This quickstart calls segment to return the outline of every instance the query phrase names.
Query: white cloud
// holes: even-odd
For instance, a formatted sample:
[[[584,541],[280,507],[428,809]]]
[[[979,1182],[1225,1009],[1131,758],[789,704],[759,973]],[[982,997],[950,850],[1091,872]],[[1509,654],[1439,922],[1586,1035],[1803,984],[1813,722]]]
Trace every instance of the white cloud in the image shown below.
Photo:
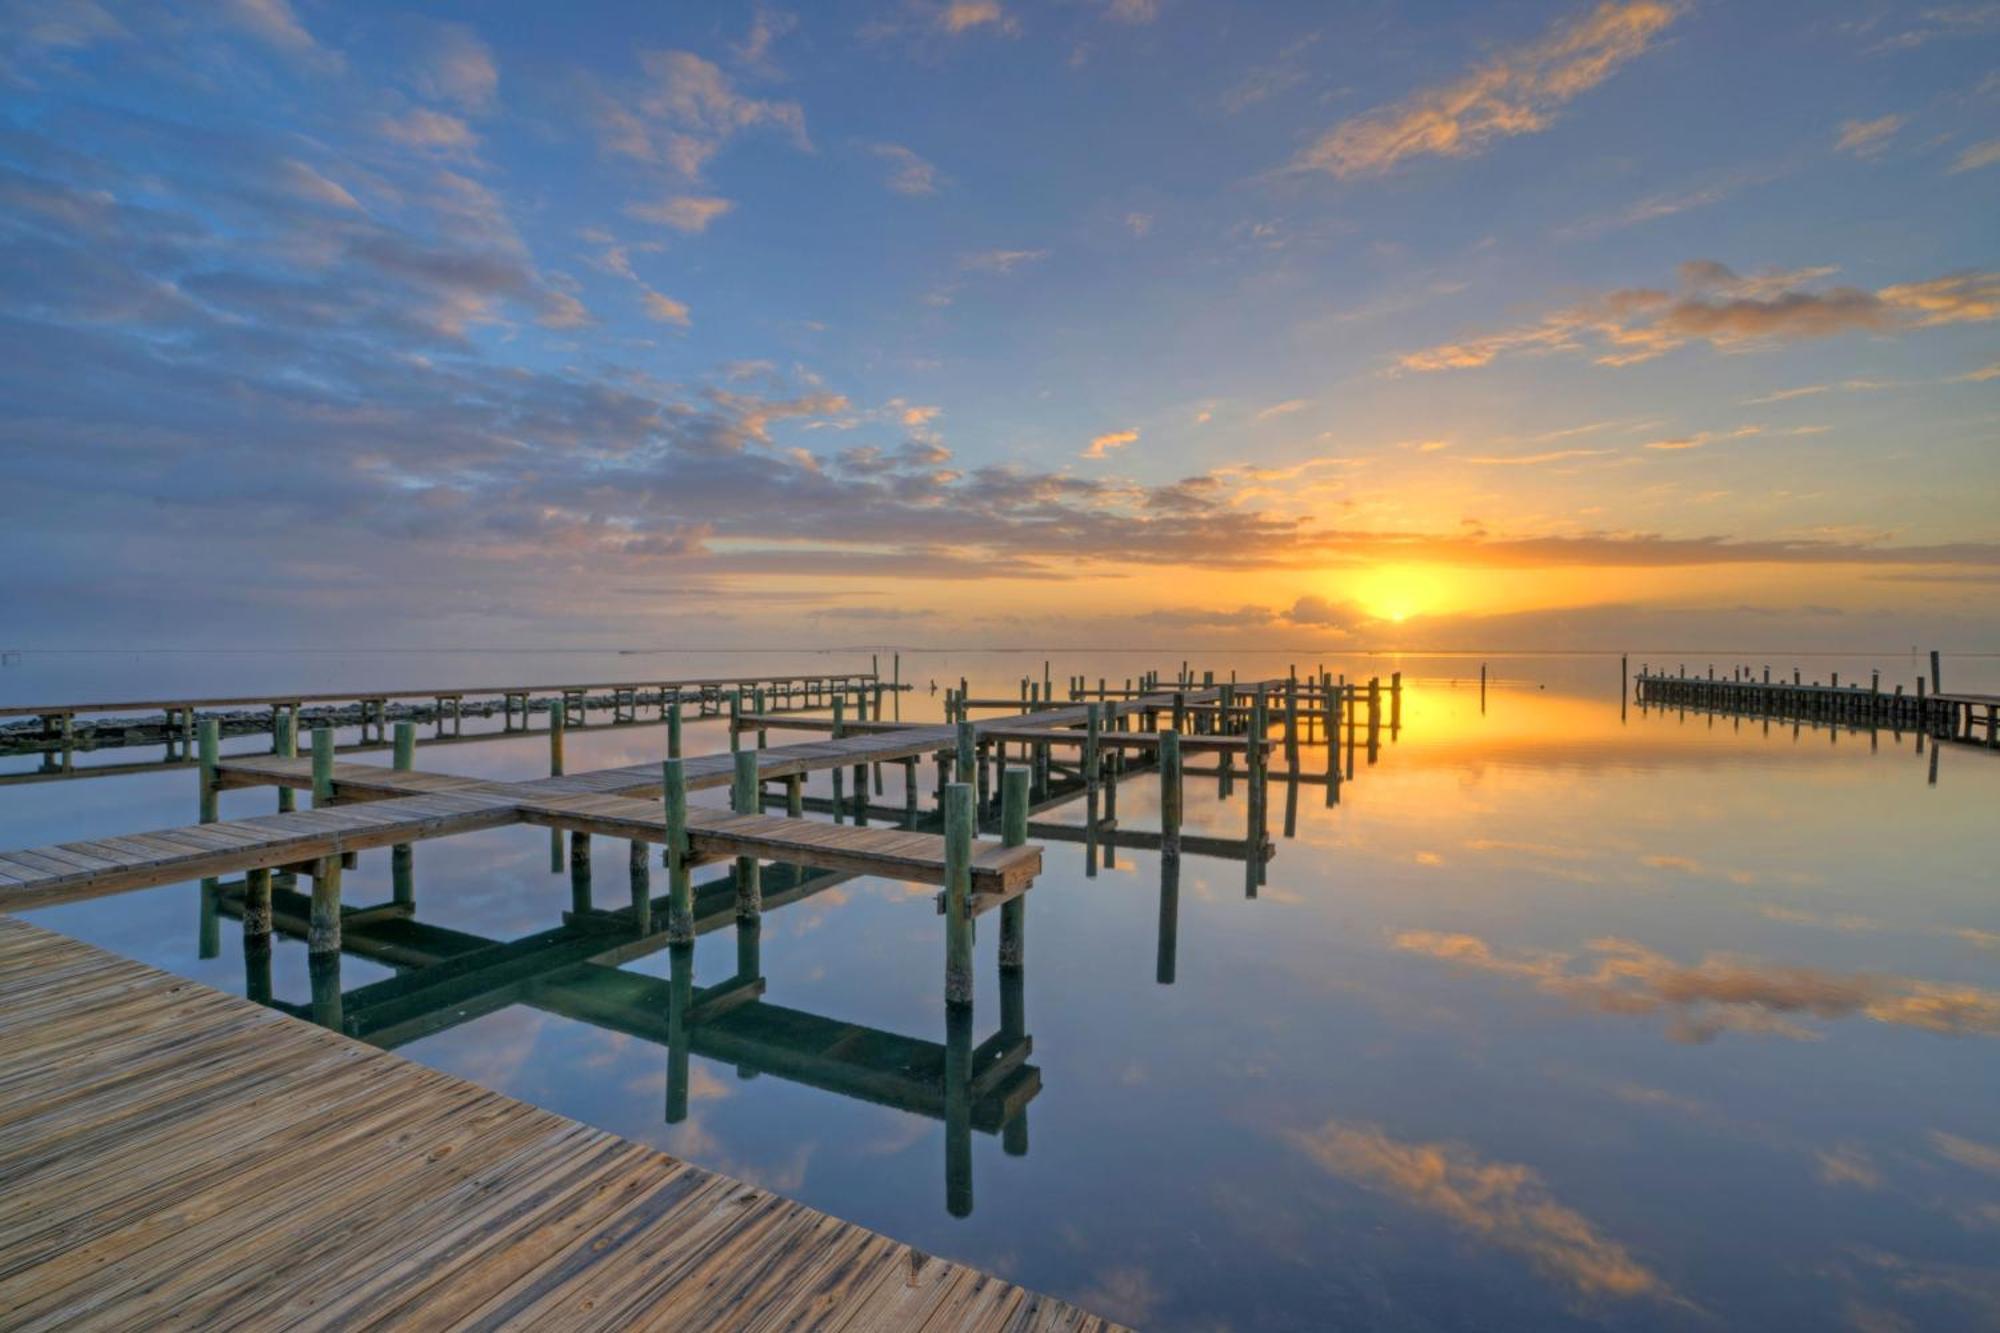
[[[960,269],[995,274],[1008,274],[1021,265],[1040,261],[1048,256],[1049,252],[1045,249],[1019,250],[995,249],[962,255],[959,263]]]
[[[499,71],[490,47],[467,24],[438,24],[427,62],[418,82],[429,96],[454,103],[467,112],[477,114],[490,111],[495,104],[499,83]]]
[[[1956,174],[1991,166],[2000,161],[2000,139],[1991,139],[1971,146],[1962,151],[1949,169],[1949,174]]]
[[[477,146],[478,138],[464,119],[425,108],[414,108],[400,117],[382,116],[377,121],[378,130],[383,136],[407,147],[448,154],[468,152]]]
[[[693,196],[671,196],[649,203],[634,203],[625,207],[626,214],[638,220],[664,225],[685,233],[696,234],[703,232],[714,221],[732,210],[732,201],[717,197]]]
[[[910,196],[921,196],[935,193],[941,177],[936,167],[909,148],[895,143],[882,142],[870,145],[870,152],[891,164],[892,171],[884,183],[893,191]]]
[[[1890,114],[1871,120],[1849,120],[1842,123],[1835,145],[1837,151],[1847,152],[1862,158],[1875,157],[1886,151],[1892,139],[1905,122],[1904,116]]]
[[[643,294],[644,307],[648,317],[656,321],[670,324],[683,328],[691,327],[689,307],[685,303],[648,288]]]

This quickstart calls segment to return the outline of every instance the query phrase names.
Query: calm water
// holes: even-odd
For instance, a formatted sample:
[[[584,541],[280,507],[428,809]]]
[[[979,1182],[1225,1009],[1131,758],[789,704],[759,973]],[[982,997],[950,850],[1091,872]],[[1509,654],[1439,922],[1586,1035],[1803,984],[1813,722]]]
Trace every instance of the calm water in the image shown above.
[[[1250,676],[1311,669],[1407,675],[1401,730],[1328,806],[1322,785],[1270,789],[1275,859],[1253,899],[1240,861],[1188,854],[1165,912],[1159,857],[1121,846],[1091,875],[1084,844],[1053,841],[1029,903],[1023,1003],[1039,1090],[1007,1129],[996,1105],[975,1110],[970,1198],[948,1198],[944,1123],[895,1104],[945,1037],[941,927],[927,887],[849,879],[766,915],[750,967],[767,989],[693,1044],[684,1120],[667,1123],[669,1052],[652,1036],[664,983],[594,993],[571,977],[491,1012],[421,1014],[394,1033],[406,1055],[1130,1321],[1158,1328],[1987,1328],[2000,1326],[2000,913],[1993,870],[2000,756],[1947,745],[1934,774],[1912,739],[1620,710],[1616,658],[1496,658],[1482,711],[1477,658],[1352,659],[1238,655],[1194,663]],[[852,668],[866,656],[352,656],[33,657],[0,675],[5,699],[207,690],[422,686]],[[417,920],[499,942],[553,928],[571,901],[543,831],[515,828],[417,846]],[[203,960],[197,889],[185,884],[33,914],[41,923],[228,990],[246,988],[235,922]],[[191,821],[195,779],[185,771],[0,790],[0,843],[16,847]],[[1011,695],[1043,655],[904,655],[904,718],[937,718],[931,678]],[[547,748],[540,736],[420,750],[419,767],[502,777],[540,776]],[[570,771],[657,758],[664,739],[654,727],[571,736]],[[1241,838],[1245,787],[1190,777],[1187,832]],[[975,1041],[1000,1025],[997,919],[981,921]],[[1057,653],[1055,678],[1174,671],[1166,657]],[[694,986],[729,982],[745,942],[725,927],[696,946]],[[1901,657],[1806,661],[1806,673],[1910,680],[1917,665]],[[1117,797],[1125,831],[1157,829],[1156,783],[1135,776]],[[310,998],[303,944],[278,943],[277,998]],[[624,847],[597,842],[598,903],[625,901]],[[346,877],[350,905],[390,897],[386,851]],[[1994,662],[1947,658],[1947,685],[1994,688]],[[348,993],[394,973],[350,952],[340,978]],[[270,790],[225,793],[224,816],[268,812]],[[713,723],[690,728],[691,751],[727,746]],[[1793,658],[1687,656],[1691,669]],[[665,951],[621,966],[665,979]],[[890,767],[881,804],[901,807],[900,767]],[[1036,818],[1081,826],[1081,801]],[[1313,745],[1302,771],[1323,774],[1327,753]]]

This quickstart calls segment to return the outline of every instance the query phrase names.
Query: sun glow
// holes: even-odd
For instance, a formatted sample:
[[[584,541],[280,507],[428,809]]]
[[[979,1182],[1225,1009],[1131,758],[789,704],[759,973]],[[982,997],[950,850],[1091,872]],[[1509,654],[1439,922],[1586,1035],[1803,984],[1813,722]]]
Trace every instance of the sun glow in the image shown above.
[[[1344,578],[1346,594],[1373,618],[1400,624],[1411,618],[1450,608],[1454,601],[1449,570],[1436,566],[1410,565],[1384,565]]]

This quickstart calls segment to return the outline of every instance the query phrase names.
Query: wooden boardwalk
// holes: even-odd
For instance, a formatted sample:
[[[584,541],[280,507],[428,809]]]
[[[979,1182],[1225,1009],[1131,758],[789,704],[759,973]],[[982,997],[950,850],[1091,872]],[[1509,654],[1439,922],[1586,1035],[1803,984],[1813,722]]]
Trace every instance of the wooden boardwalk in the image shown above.
[[[9,1328],[527,1328],[1095,1330],[1113,1327],[1085,1312],[773,1195],[275,1012],[11,919],[0,918],[0,1325]]]

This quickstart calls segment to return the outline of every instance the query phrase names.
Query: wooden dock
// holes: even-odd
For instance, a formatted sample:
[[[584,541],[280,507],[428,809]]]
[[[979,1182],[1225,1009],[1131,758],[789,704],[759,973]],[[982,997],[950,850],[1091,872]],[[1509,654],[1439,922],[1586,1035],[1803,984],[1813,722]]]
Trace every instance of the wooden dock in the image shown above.
[[[745,1186],[360,1045],[392,1046],[521,1003],[664,1046],[670,1122],[686,1114],[690,1052],[943,1121],[947,1211],[972,1211],[972,1134],[999,1134],[1008,1154],[1027,1152],[1027,1107],[1042,1087],[1024,1017],[1024,895],[1042,866],[1037,838],[1084,843],[1087,877],[1124,847],[1160,853],[1157,981],[1173,984],[1182,854],[1240,859],[1253,898],[1271,855],[1265,793],[1281,751],[1288,837],[1302,782],[1324,782],[1329,805],[1353,770],[1360,727],[1373,764],[1385,714],[1393,740],[1402,690],[1318,679],[1162,685],[1156,674],[1119,693],[1074,679],[1060,704],[1046,669],[1026,708],[975,722],[966,686],[947,691],[945,724],[884,721],[878,676],[806,678],[779,698],[832,711],[822,720],[774,710],[772,694],[700,683],[698,716],[728,717],[729,752],[682,758],[680,690],[659,690],[666,761],[566,774],[563,736],[585,702],[568,689],[547,703],[550,776],[512,783],[417,769],[414,722],[397,720],[391,766],[341,761],[330,724],[313,729],[311,757],[295,757],[296,699],[271,700],[273,755],[221,755],[223,719],[174,702],[199,772],[198,823],[0,853],[0,912],[200,879],[204,956],[225,914],[242,919],[247,1000],[237,1000],[0,918],[0,1327],[437,1326],[1020,1329],[1108,1327],[1092,1317]],[[943,886],[946,1030],[940,1042],[767,1002],[758,946],[763,915],[861,873]],[[555,871],[567,838],[571,905],[557,927],[502,941],[415,919],[413,844],[516,823],[548,828]],[[1182,836],[1183,781],[1202,772],[1245,787],[1243,839]],[[973,1041],[973,918],[998,911],[999,1027]],[[343,904],[340,872],[359,851],[391,847],[392,902]],[[594,902],[590,844],[598,836],[630,843],[628,906]],[[305,940],[311,1003],[275,1001],[269,974],[273,934]],[[1160,830],[1119,830],[1116,806],[1121,779],[1158,777]],[[695,989],[693,939],[724,927],[736,931],[735,975]],[[275,787],[277,814],[221,820],[221,791]],[[388,964],[397,975],[342,991],[339,960],[350,953]],[[905,769],[900,813],[871,804],[889,764]],[[1302,774],[1298,746],[1322,722],[1327,772]],[[1083,827],[1030,822],[1030,813],[1084,801]],[[359,701],[359,725],[386,740],[386,697]],[[671,965],[664,981],[618,965],[663,949]],[[640,697],[616,686],[612,725],[636,724]],[[919,811],[918,764],[936,765],[936,804]],[[728,788],[728,810],[689,804],[688,792]],[[766,733],[784,727],[825,733],[770,747]],[[829,774],[832,797],[805,799],[804,779]],[[651,875],[664,845],[668,893],[655,896]],[[723,877],[693,884],[693,867],[726,863]],[[1183,753],[1213,755],[1215,768],[1184,768]]]
[[[0,1324],[8,1328],[350,1328],[1100,1330],[1114,1327],[1087,1313],[781,1198],[278,1013],[11,919],[0,918]]]
[[[1634,701],[1643,707],[1682,708],[1740,716],[1765,717],[1860,728],[1915,732],[1938,739],[2000,749],[2000,695],[1927,691],[1921,675],[1908,693],[1900,682],[1885,690],[1878,676],[1865,685],[1853,681],[1843,685],[1836,674],[1829,682],[1771,679],[1767,669],[1761,680],[1738,668],[1726,677],[1655,673],[1643,669],[1634,680]]]
[[[884,682],[875,671],[800,675],[760,675],[672,680],[455,687],[381,691],[333,691],[0,705],[0,718],[35,718],[36,727],[0,727],[0,753],[40,753],[46,755],[46,774],[64,775],[72,770],[76,750],[135,745],[164,745],[168,763],[192,756],[197,729],[205,709],[227,736],[269,732],[276,750],[285,731],[296,737],[309,726],[358,726],[363,748],[385,744],[389,723],[398,720],[435,722],[438,738],[463,736],[463,716],[502,713],[504,731],[529,730],[535,712],[548,713],[551,726],[588,727],[590,710],[610,711],[610,725],[638,724],[642,707],[656,708],[661,719],[673,704],[692,703],[703,717],[719,713],[731,693],[753,698],[774,709],[827,707],[837,700],[851,700],[858,713],[872,703],[879,716],[883,697],[908,689],[898,678]],[[266,716],[243,713],[244,709],[269,710]],[[140,714],[139,718],[113,718],[117,714]]]

